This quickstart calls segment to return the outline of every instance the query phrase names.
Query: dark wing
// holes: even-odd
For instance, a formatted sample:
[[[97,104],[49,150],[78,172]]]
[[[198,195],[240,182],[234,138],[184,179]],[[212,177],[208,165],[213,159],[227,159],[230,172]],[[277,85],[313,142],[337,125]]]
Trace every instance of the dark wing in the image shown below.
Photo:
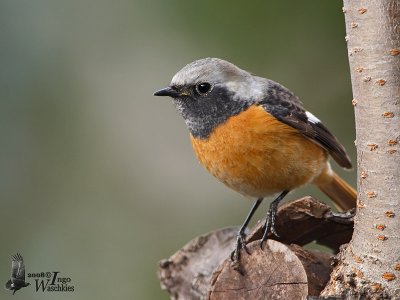
[[[268,90],[266,91],[267,95],[265,98],[258,102],[266,111],[282,122],[298,130],[305,136],[315,142],[328,151],[335,161],[341,166],[348,169],[352,168],[352,165],[348,156],[344,148],[336,138],[315,116],[305,110],[300,100],[290,91],[278,83],[268,80]]]
[[[10,280],[8,280],[5,285],[5,288],[9,290],[12,290],[12,281]]]
[[[12,255],[12,272],[11,279],[12,281],[16,280],[20,280],[25,281],[25,267],[24,262],[22,256],[18,253],[14,255]]]

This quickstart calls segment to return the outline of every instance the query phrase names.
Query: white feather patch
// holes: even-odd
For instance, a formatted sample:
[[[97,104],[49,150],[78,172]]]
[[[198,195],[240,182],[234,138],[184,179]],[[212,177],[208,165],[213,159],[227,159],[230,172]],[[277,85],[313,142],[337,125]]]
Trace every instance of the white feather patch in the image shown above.
[[[311,113],[308,111],[306,111],[306,115],[309,122],[315,124],[320,123],[321,121]]]
[[[229,81],[225,83],[225,85],[228,89],[229,90],[234,92],[236,94],[233,96],[239,99],[247,99],[252,98],[253,100],[257,100],[262,99],[265,95],[264,91],[265,89],[265,85],[259,82],[251,80],[248,80],[244,81]]]

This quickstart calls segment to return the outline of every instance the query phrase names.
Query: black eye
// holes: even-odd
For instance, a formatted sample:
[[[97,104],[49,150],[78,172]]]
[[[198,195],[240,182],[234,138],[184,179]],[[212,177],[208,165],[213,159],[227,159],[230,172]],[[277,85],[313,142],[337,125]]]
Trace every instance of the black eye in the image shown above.
[[[196,86],[196,91],[200,94],[205,94],[211,90],[211,84],[207,82],[203,82],[197,85]]]

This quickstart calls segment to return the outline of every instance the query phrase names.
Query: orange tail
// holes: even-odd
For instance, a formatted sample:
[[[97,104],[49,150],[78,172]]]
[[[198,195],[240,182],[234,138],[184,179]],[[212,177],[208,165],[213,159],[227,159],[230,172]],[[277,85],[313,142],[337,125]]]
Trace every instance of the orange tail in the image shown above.
[[[357,191],[341,178],[334,172],[332,170],[328,169],[319,176],[314,182],[320,190],[330,197],[337,207],[339,209],[343,211],[356,207]]]

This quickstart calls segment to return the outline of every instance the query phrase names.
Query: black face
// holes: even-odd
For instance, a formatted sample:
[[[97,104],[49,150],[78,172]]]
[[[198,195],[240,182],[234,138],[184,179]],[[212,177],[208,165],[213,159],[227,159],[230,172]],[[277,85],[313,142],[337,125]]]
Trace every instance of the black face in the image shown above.
[[[171,86],[169,96],[172,96],[179,111],[185,120],[189,130],[194,137],[204,139],[208,138],[214,128],[223,123],[231,116],[236,115],[250,107],[247,101],[234,98],[234,94],[221,85],[214,85],[208,82],[201,82],[194,85],[180,86]],[[155,95],[161,95],[158,91]]]

